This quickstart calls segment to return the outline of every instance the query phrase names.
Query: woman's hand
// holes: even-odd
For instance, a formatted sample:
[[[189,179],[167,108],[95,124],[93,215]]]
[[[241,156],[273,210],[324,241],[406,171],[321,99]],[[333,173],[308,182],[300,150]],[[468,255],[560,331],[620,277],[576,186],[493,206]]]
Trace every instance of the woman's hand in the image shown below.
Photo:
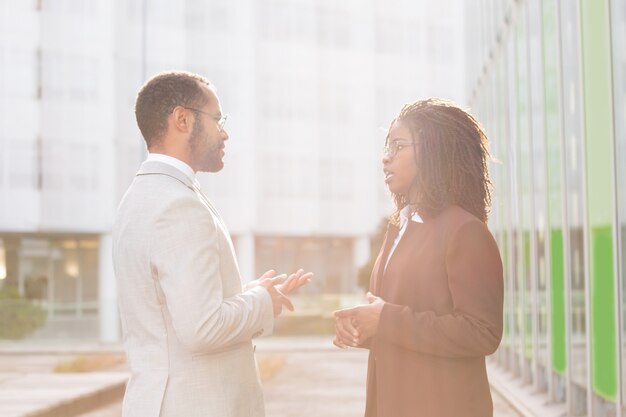
[[[348,346],[357,346],[363,343],[377,333],[378,326],[382,309],[385,303],[383,299],[368,292],[367,295],[368,304],[361,305],[350,308],[339,310],[334,313],[336,320],[336,334],[334,344],[339,347],[344,348]]]
[[[340,348],[345,349],[351,346],[358,346],[358,337],[359,333],[352,323],[352,319],[348,317],[343,318],[335,316],[335,337],[333,341],[334,345]]]

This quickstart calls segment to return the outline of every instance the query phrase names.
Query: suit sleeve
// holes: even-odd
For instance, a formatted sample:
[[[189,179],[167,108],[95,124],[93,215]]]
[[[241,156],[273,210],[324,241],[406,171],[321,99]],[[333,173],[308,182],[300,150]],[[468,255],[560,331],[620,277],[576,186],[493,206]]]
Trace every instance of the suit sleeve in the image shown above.
[[[151,253],[151,265],[161,287],[174,330],[178,339],[192,351],[201,352],[208,352],[249,340],[261,334],[270,334],[273,329],[273,311],[271,297],[265,288],[259,286],[230,298],[224,298],[220,273],[220,251],[217,226],[209,212],[196,198],[191,198],[173,201],[161,214],[156,222]],[[222,248],[224,252],[231,248]]]
[[[405,306],[385,303],[380,318],[377,337],[411,350],[433,355],[447,357],[472,357],[489,355],[497,349],[502,336],[503,314],[503,276],[502,265],[498,249],[494,239],[484,224],[477,220],[465,223],[451,237],[445,258],[449,289],[454,309],[450,314],[438,315],[431,311],[416,312]]]

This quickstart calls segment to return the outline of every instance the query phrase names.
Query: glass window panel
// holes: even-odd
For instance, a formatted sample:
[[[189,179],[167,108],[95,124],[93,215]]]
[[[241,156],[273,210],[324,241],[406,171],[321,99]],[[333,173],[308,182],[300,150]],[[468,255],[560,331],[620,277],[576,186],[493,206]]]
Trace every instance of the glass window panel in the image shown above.
[[[516,325],[515,280],[515,274],[513,226],[512,224],[514,203],[512,199],[514,195],[511,183],[512,167],[510,161],[510,152],[511,142],[507,140],[501,140],[501,149],[500,156],[504,162],[501,166],[502,179],[501,194],[503,221],[504,222],[502,251],[505,268],[507,303],[507,321],[509,333],[508,348],[508,368],[515,373],[519,372],[518,362],[516,358],[517,340],[519,332]],[[499,138],[506,138],[510,135],[509,131],[508,96],[510,90],[508,82],[509,77],[507,64],[509,55],[505,52],[499,61],[498,74],[499,107],[500,111]]]
[[[581,107],[581,72],[580,63],[581,55],[579,6],[577,2],[560,2],[561,16],[562,88],[563,106],[562,110],[563,124],[566,202],[567,210],[567,221],[569,253],[569,261],[570,307],[569,317],[571,370],[571,412],[577,416],[586,413],[587,407],[586,390],[588,389],[586,307],[584,235],[583,231],[584,221],[584,174],[582,125],[583,115]]]
[[[611,114],[612,109],[611,96],[610,58],[609,7],[608,1],[582,0],[581,7],[584,95],[584,120],[587,220],[586,229],[588,248],[588,286],[589,308],[588,315],[590,342],[588,349],[591,357],[589,373],[592,393],[589,414],[602,417],[615,414],[615,399],[617,395],[617,382],[615,306],[615,280],[613,251],[614,239],[613,235],[614,177],[611,161],[613,157]]]
[[[527,20],[526,8],[520,8],[516,28],[515,46],[516,50],[516,64],[517,112],[515,116],[517,120],[517,138],[516,142],[518,157],[517,166],[519,193],[519,223],[520,227],[519,258],[521,311],[522,331],[521,335],[523,348],[522,373],[524,381],[532,383],[533,377],[531,364],[533,360],[533,313],[536,299],[533,294],[531,263],[535,257],[531,257],[531,249],[533,245],[531,238],[531,221],[532,217],[531,206],[532,198],[531,191],[533,174],[530,169],[530,146],[531,142],[530,133],[529,81],[528,66]]]
[[[80,277],[82,286],[81,303],[81,315],[94,315],[98,313],[99,289],[98,277],[99,265],[99,241],[96,239],[81,239],[79,243],[79,249],[80,263],[82,268]]]
[[[517,61],[515,42],[511,42],[506,48],[507,60],[506,67],[508,96],[506,101],[507,111],[506,119],[508,123],[506,137],[511,138],[506,153],[508,167],[508,174],[510,213],[509,247],[510,271],[512,279],[511,292],[513,297],[512,348],[514,358],[513,373],[520,376],[523,369],[524,336],[524,283],[522,279],[520,210],[520,187],[518,166],[520,161],[518,144],[517,95],[517,79],[516,75]]]
[[[541,0],[532,0],[528,3],[529,13],[528,20],[530,51],[529,62],[530,66],[531,88],[532,151],[533,193],[534,205],[532,209],[534,216],[534,227],[535,245],[533,257],[535,261],[533,267],[535,272],[537,313],[536,321],[537,343],[536,349],[537,355],[537,387],[543,391],[547,390],[548,384],[549,351],[548,334],[548,279],[546,258],[547,212],[547,184],[545,134],[544,130],[545,120],[544,116],[543,91],[544,86],[542,60],[541,17]]]
[[[510,365],[509,361],[511,346],[511,304],[509,300],[510,287],[508,249],[507,241],[508,237],[507,230],[508,225],[507,216],[509,212],[507,207],[506,164],[491,163],[490,173],[494,188],[492,218],[496,227],[496,235],[503,263],[505,296],[504,305],[504,331],[500,351],[504,353],[500,357],[501,364],[508,368]],[[491,130],[487,132],[490,142],[491,152],[496,161],[504,161],[506,156],[503,130],[504,126],[502,104],[504,91],[503,80],[503,69],[501,58],[495,67],[493,85],[493,94],[492,98],[493,116]]]

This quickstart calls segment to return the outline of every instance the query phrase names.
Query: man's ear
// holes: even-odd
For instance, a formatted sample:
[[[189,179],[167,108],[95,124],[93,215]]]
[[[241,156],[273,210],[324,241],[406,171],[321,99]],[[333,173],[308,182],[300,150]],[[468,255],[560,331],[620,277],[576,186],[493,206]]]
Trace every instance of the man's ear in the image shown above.
[[[193,126],[191,112],[181,106],[175,107],[170,116],[171,122],[175,129],[182,133],[186,133],[190,132]]]

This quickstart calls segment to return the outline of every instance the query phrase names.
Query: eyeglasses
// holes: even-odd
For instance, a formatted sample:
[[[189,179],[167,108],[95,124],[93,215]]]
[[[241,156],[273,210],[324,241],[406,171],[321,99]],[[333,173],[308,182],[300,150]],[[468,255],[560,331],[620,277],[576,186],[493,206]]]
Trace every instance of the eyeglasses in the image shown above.
[[[205,114],[209,116],[215,120],[220,131],[223,131],[228,115],[222,115],[219,117],[217,117],[207,112],[194,108],[182,106],[186,109]]]
[[[396,139],[387,144],[383,148],[383,156],[393,157],[401,150],[406,146],[415,145],[416,142],[408,140],[404,140]]]

